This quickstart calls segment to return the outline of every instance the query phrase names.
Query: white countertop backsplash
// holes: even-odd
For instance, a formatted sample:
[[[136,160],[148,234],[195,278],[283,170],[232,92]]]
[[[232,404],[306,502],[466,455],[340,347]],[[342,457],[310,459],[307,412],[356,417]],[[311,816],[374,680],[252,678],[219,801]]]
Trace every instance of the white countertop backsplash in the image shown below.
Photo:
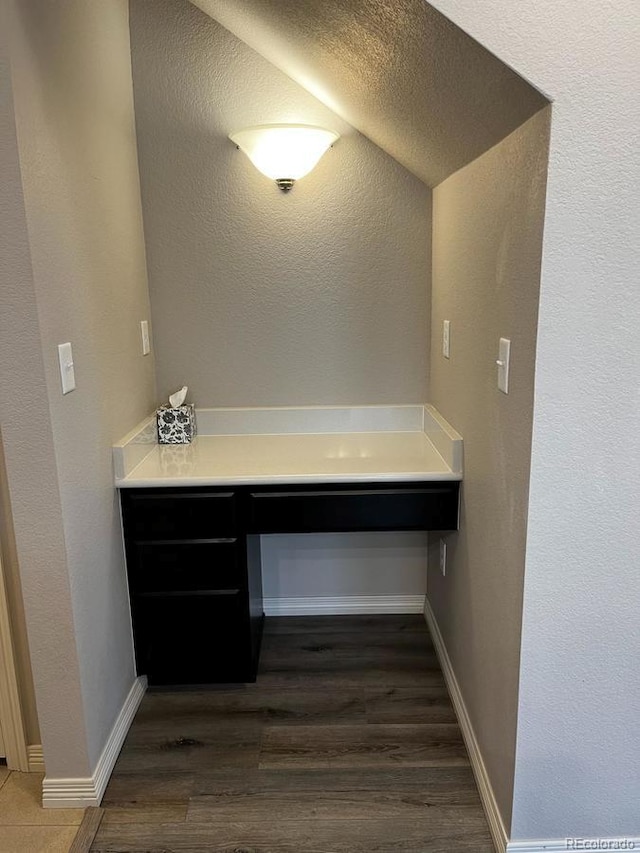
[[[294,483],[453,480],[462,480],[463,439],[432,406],[402,405],[395,406],[243,408],[197,409],[196,414],[198,435],[190,445],[158,445],[156,436],[155,413],[136,427],[113,448],[115,478],[117,487],[187,486]]]

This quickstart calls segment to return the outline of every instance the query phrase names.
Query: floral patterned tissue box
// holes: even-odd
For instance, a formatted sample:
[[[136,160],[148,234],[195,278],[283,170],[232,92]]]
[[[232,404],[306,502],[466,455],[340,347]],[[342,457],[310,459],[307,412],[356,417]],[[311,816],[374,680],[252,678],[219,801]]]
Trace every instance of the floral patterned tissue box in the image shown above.
[[[189,444],[196,435],[195,404],[184,404],[178,407],[162,406],[156,411],[157,417],[158,440],[159,444]]]

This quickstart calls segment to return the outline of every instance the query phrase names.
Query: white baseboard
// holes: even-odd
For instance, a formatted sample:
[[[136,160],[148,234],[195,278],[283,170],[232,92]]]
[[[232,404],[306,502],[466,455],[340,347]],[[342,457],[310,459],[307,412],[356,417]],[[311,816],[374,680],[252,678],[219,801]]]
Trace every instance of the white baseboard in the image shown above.
[[[43,784],[43,800],[42,804],[44,808],[80,808],[94,806],[99,806],[114,766],[136,712],[146,690],[146,677],[139,677],[134,683],[116,720],[92,776],[83,778],[56,778],[45,776]]]
[[[458,720],[469,755],[471,764],[496,850],[500,853],[505,853],[512,848],[507,848],[507,834],[484,763],[473,727],[470,719],[442,637],[429,602],[425,601],[424,613]]]
[[[579,837],[557,839],[524,841],[512,841],[507,844],[506,853],[558,853],[562,851],[566,853],[573,850],[596,851],[635,851],[640,851],[640,837],[591,837],[583,836]]]
[[[42,744],[35,744],[33,745],[28,745],[27,749],[29,772],[36,772],[45,773],[45,768]]]
[[[570,838],[520,841],[508,841],[506,831],[470,719],[441,634],[429,602],[425,601],[424,613],[452,701],[469,755],[480,796],[487,819],[495,848],[498,853],[565,853],[574,850],[611,851],[615,850],[640,851],[640,837],[595,838],[586,836]]]
[[[415,614],[423,612],[425,600],[424,595],[388,595],[386,596],[349,596],[327,597],[269,598],[263,600],[265,616],[339,615],[376,614]]]

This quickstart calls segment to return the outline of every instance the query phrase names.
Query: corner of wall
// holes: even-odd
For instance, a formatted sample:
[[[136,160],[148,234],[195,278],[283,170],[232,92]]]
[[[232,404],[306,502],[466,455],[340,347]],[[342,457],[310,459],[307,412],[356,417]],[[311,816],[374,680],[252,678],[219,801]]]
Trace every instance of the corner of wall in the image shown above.
[[[519,667],[538,312],[549,132],[549,108],[545,108],[490,150],[434,188],[433,247],[433,296],[431,373],[432,403],[464,438],[465,465],[459,533],[447,535],[448,563],[446,578],[438,570],[437,542],[431,541],[428,589],[430,604],[475,736],[502,820],[509,827],[514,784]],[[512,340],[509,395],[498,391],[496,362],[500,337]],[[441,329],[444,318],[451,322],[450,359],[441,354]]]

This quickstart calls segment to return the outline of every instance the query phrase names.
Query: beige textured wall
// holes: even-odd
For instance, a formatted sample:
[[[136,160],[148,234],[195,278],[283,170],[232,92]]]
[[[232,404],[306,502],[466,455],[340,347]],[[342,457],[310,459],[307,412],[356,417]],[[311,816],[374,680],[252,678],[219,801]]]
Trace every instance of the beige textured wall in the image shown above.
[[[14,24],[10,42],[17,133],[34,289],[30,312],[36,311],[40,329],[31,329],[31,359],[40,356],[39,374],[10,352],[4,366],[17,389],[37,383],[51,424],[47,445],[38,440],[30,451],[47,455],[40,475],[32,479],[31,460],[18,459],[15,433],[3,432],[25,601],[48,774],[52,776],[84,776],[88,770],[63,751],[70,743],[84,742],[89,769],[93,769],[134,678],[128,599],[117,500],[113,485],[111,445],[154,407],[153,358],[141,356],[139,322],[149,314],[134,127],[127,0],[98,4],[72,0],[55,4],[44,0],[25,0],[11,4]],[[49,472],[63,518],[54,541],[62,535],[66,564],[54,583],[54,572],[39,553],[32,564],[34,545],[41,545],[40,487]],[[78,390],[62,397],[57,360],[57,343],[72,341]],[[62,694],[66,671],[79,672],[81,699],[72,689]],[[46,429],[35,412],[27,430]],[[44,520],[56,511],[53,499]],[[56,638],[49,648],[48,633]]]
[[[338,2],[316,0],[192,0],[196,4],[326,104],[432,187],[500,141],[545,104],[543,96],[496,57],[424,0],[345,0]]]
[[[133,0],[131,7],[132,56],[142,192],[159,395],[188,383],[194,401],[201,406],[404,403],[425,401],[427,395],[430,284],[430,191],[416,178],[268,62],[191,4],[176,0]],[[292,120],[327,125],[344,135],[313,172],[285,196],[226,139],[229,132],[250,125]]]
[[[509,825],[513,789],[522,602],[532,425],[536,336],[550,111],[547,107],[495,147],[434,190],[433,269],[433,301],[431,401],[465,438],[465,464],[460,533],[448,536],[448,567],[445,579],[439,574],[438,536],[431,536],[428,596],[447,647],[503,817]],[[497,391],[496,363],[499,337],[512,339],[509,395]],[[440,350],[442,319],[451,320],[451,359],[443,359]]]
[[[584,0],[579,4],[542,0],[432,0],[437,7],[554,97],[535,384],[536,392],[528,524],[513,839],[549,839],[548,849],[563,849],[567,836],[593,839],[640,838],[638,767],[640,763],[640,703],[638,605],[640,598],[640,538],[637,533],[640,510],[640,332],[640,257],[637,238],[640,219],[639,66],[640,4],[626,0]]]
[[[8,52],[9,4],[0,6],[0,131],[0,215],[0,284],[0,424],[32,659],[40,726],[46,759],[62,775],[84,776],[89,772],[78,661],[75,640],[56,465],[28,235],[16,134]]]

